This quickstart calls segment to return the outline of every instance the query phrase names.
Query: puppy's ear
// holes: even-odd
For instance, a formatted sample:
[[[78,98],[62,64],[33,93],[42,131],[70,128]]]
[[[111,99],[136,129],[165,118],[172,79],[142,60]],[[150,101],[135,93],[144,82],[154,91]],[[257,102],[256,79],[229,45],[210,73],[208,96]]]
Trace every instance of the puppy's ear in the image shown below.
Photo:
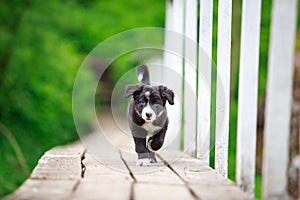
[[[123,96],[126,98],[127,98],[133,95],[141,93],[143,88],[143,85],[137,84],[130,84],[132,85],[127,85],[125,91],[125,92]]]
[[[174,92],[166,87],[164,86],[159,86],[160,93],[164,101],[168,100],[166,101],[168,101],[170,105],[174,105]]]

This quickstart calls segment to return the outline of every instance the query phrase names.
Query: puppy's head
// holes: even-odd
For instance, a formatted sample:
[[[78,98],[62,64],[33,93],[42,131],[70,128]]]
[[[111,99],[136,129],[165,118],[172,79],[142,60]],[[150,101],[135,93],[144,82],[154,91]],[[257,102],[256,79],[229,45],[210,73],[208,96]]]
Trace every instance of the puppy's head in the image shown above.
[[[125,92],[124,97],[129,98],[127,97],[133,96],[134,102],[134,108],[137,113],[147,122],[152,122],[158,118],[162,114],[165,109],[165,105],[167,101],[171,105],[175,104],[174,103],[174,95],[173,91],[164,86],[153,86],[141,84],[138,84],[134,85],[128,85],[126,88]]]

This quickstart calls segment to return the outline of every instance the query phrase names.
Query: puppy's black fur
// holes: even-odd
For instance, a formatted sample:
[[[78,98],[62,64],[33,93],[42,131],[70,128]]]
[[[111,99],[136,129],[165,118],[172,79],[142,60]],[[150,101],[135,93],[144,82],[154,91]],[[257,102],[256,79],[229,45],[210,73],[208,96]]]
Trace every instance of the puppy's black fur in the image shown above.
[[[162,147],[169,122],[168,119],[166,107],[166,101],[171,105],[175,104],[174,103],[174,95],[173,91],[162,85],[156,86],[150,85],[148,68],[144,65],[137,68],[137,73],[138,79],[143,83],[139,84],[129,85],[126,88],[124,96],[128,98],[128,97],[132,96],[128,106],[128,116],[129,124],[133,137],[135,144],[135,150],[138,154],[138,158],[137,165],[142,166],[148,166],[151,161],[151,163],[156,162],[154,151],[158,150]]]

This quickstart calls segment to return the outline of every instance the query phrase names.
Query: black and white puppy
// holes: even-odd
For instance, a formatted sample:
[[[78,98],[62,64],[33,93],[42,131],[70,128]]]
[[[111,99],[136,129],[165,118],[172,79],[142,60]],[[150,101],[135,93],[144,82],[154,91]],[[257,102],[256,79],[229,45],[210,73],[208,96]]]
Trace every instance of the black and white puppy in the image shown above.
[[[156,86],[150,85],[149,73],[146,65],[142,65],[137,68],[137,74],[140,84],[127,85],[125,92],[124,97],[128,98],[128,97],[132,96],[128,106],[128,116],[129,124],[133,137],[135,144],[135,150],[138,155],[137,166],[148,166],[152,163],[157,162],[155,156],[154,151],[158,150],[162,147],[169,122],[168,119],[166,107],[167,100],[170,105],[174,105],[174,95],[173,91],[162,85]]]

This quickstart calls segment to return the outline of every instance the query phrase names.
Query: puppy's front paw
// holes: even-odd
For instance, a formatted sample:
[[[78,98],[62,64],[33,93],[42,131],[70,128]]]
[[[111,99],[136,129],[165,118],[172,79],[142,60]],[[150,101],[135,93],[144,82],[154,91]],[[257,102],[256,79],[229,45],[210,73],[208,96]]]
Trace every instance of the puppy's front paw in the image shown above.
[[[150,165],[151,159],[149,158],[145,158],[141,159],[138,159],[136,163],[136,166],[146,167]]]
[[[151,162],[150,160],[150,162],[153,163],[157,163],[157,162],[154,152],[150,152],[149,154]]]

